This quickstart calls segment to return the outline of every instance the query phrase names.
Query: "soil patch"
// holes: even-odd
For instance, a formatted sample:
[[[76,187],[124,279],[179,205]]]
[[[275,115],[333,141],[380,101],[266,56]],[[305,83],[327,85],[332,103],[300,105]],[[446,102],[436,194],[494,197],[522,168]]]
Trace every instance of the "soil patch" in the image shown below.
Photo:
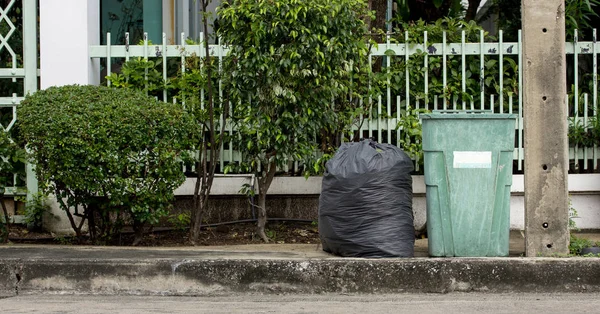
[[[241,224],[224,225],[202,229],[198,245],[209,246],[253,244],[261,244],[265,243],[256,235],[256,225],[252,223],[239,223]],[[294,222],[269,222],[265,231],[273,244],[315,244],[320,242],[317,226],[310,223]],[[80,242],[75,236],[59,236],[45,231],[32,231],[21,225],[11,225],[9,239],[10,243],[23,244],[54,244],[61,245],[70,244],[91,245],[89,239],[85,238]],[[189,246],[189,231],[184,229],[164,228],[154,228],[154,230],[147,234],[138,246],[155,247],[168,247]],[[110,246],[130,246],[134,239],[134,234],[126,228],[120,234],[106,244]]]

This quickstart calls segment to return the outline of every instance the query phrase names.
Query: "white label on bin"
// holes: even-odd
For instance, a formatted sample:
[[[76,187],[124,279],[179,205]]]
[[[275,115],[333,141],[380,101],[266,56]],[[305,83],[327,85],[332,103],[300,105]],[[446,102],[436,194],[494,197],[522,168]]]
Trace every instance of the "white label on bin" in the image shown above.
[[[491,168],[492,158],[491,151],[454,151],[453,153],[454,157],[453,162],[453,168]]]

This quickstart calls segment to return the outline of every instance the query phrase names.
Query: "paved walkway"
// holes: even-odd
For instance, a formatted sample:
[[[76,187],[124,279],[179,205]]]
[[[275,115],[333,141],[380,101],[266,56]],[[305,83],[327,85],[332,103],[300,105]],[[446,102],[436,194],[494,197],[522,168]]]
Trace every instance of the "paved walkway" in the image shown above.
[[[145,297],[135,296],[64,296],[57,295],[45,296],[22,296],[5,299],[0,299],[0,307],[4,313],[19,314],[23,313],[66,314],[118,313],[131,314],[162,313],[166,314],[175,313],[282,313],[338,313],[342,314],[353,313],[437,313],[441,314],[458,313],[462,314],[511,313],[519,314],[542,313],[546,314],[561,313],[597,313],[600,306],[600,294],[522,294],[451,293],[453,294],[431,294],[355,295],[234,295],[219,297],[165,297],[149,296]]]

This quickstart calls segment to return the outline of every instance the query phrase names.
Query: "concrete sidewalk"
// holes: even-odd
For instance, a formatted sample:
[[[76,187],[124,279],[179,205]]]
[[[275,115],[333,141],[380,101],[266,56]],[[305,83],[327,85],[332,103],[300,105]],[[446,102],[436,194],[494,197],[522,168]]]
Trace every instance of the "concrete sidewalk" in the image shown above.
[[[234,292],[253,293],[366,293],[433,292],[440,293],[460,291],[510,292],[600,292],[600,258],[523,258],[524,240],[521,232],[512,232],[509,258],[427,258],[427,240],[417,240],[415,252],[417,257],[408,259],[368,259],[335,257],[324,252],[316,245],[276,244],[210,247],[156,248],[55,246],[0,246],[0,295],[55,293],[161,295],[220,295]],[[600,239],[599,234],[585,234],[589,238]]]

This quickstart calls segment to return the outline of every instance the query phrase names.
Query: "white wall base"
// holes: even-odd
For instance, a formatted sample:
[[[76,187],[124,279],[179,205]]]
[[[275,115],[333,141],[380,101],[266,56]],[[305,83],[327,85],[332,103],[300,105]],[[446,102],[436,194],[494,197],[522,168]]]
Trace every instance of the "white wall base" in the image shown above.
[[[575,219],[578,229],[600,229],[600,174],[570,174],[568,177],[571,202],[573,207],[577,210],[579,218]],[[306,179],[302,177],[275,177],[268,195],[320,195],[322,177],[310,177]],[[510,223],[511,229],[524,230],[524,175],[514,175],[511,188],[510,217]],[[253,177],[248,175],[221,176],[215,179],[212,192],[213,195],[238,195],[242,184],[252,182]],[[413,207],[415,214],[415,224],[417,228],[425,223],[426,217],[425,185],[423,176],[413,176]],[[179,196],[192,195],[195,179],[189,179],[174,193]]]
[[[583,229],[600,229],[600,174],[574,174],[569,176],[570,195],[573,208],[577,210],[578,216],[575,220],[578,228]],[[320,195],[322,177],[311,177],[307,179],[303,177],[275,177],[268,195],[288,196],[299,195]],[[524,230],[524,190],[523,175],[514,175],[511,191],[510,212],[510,228],[514,230]],[[230,195],[241,195],[240,190],[243,184],[250,184],[256,179],[250,175],[232,175],[224,176],[216,176],[211,195],[225,196]],[[415,227],[420,230],[426,221],[426,207],[425,186],[423,176],[413,176],[413,204]],[[45,226],[51,231],[58,233],[67,233],[72,232],[66,215],[58,207],[58,205],[54,199],[52,203],[54,217],[46,220]],[[195,179],[188,179],[182,186],[175,191],[175,196],[189,196],[193,195]],[[309,220],[313,217],[305,217]]]
[[[46,203],[51,210],[45,214],[43,218],[43,228],[57,235],[75,235],[74,231],[65,212],[61,209],[55,195],[51,194],[46,202]],[[75,216],[74,218],[76,223],[80,223],[81,218]],[[87,225],[84,224],[83,231],[87,231]]]

